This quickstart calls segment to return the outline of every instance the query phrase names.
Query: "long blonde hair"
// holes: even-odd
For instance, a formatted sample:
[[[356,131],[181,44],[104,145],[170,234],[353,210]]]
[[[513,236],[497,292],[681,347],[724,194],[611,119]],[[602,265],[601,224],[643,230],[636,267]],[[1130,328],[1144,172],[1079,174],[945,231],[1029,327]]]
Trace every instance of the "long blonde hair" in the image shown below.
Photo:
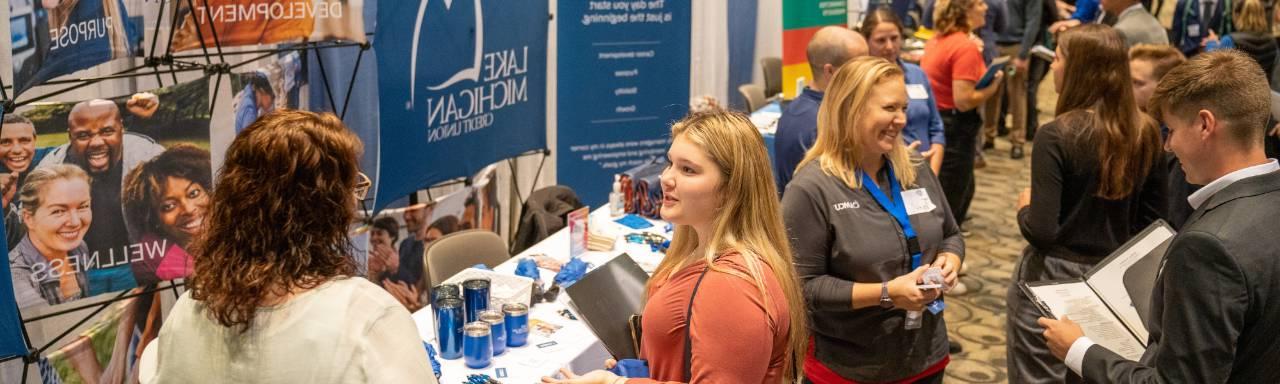
[[[861,171],[867,164],[860,164],[864,138],[856,127],[861,120],[875,86],[888,81],[904,82],[904,72],[899,66],[879,57],[864,56],[848,62],[841,66],[829,84],[818,112],[816,141],[797,166],[797,171],[812,161],[817,161],[824,173],[838,179],[850,188],[855,190],[861,187],[860,177],[854,171]],[[899,140],[894,143],[894,147],[886,156],[899,183],[904,186],[914,186],[917,174],[910,150]]]
[[[702,259],[713,270],[742,278],[753,283],[765,298],[766,307],[770,301],[764,283],[761,262],[771,269],[787,301],[790,324],[788,339],[788,361],[784,366],[784,380],[789,383],[797,375],[793,368],[803,359],[807,340],[805,307],[798,278],[795,272],[771,169],[763,139],[747,117],[739,113],[720,111],[689,115],[672,126],[672,138],[683,138],[703,149],[720,168],[722,180],[717,190],[722,200],[702,254],[694,254],[701,240],[690,225],[677,225],[668,254],[659,265],[651,282],[666,280],[683,268]],[[749,276],[734,270],[714,267],[715,257],[735,250],[743,256]]]

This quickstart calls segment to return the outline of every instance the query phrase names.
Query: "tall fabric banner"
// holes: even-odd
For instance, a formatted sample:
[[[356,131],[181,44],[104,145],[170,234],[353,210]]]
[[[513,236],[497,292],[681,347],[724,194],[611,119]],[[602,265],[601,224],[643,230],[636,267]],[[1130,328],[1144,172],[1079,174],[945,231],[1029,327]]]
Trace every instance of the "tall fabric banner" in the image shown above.
[[[173,1],[174,17],[182,21],[171,42],[174,51],[198,49],[203,46],[213,50],[215,42],[223,47],[301,41],[342,40],[365,42],[362,12],[363,0],[199,0],[188,3],[184,1]],[[187,6],[194,3],[194,8]]]
[[[12,280],[0,278],[0,358],[23,355],[27,352],[22,333],[22,326],[13,292]],[[10,275],[8,263],[0,263],[0,276]],[[4,236],[0,236],[0,244],[5,244]],[[5,230],[0,226],[0,234]]]
[[[375,211],[418,189],[452,178],[467,176],[492,163],[535,149],[545,148],[547,12],[547,2],[512,0],[418,0],[379,3],[374,47],[378,54],[378,76],[380,107],[380,156],[374,207]]]
[[[22,308],[49,306],[186,276],[193,266],[185,248],[201,232],[212,186],[209,145],[209,91],[207,79],[118,98],[24,106],[5,118],[3,138],[14,142],[0,159],[0,171],[18,176],[4,179],[3,197],[10,274],[18,305]]]
[[[131,18],[123,0],[67,0],[55,1],[9,0],[14,80],[17,93],[55,77],[68,74],[119,58],[142,56],[141,44],[142,38],[140,18]]]
[[[801,89],[797,88],[798,79],[803,78],[805,84],[811,83],[813,78],[807,59],[806,50],[809,41],[816,32],[823,27],[833,25],[843,26],[847,24],[847,0],[783,0],[783,64],[782,83],[784,98],[791,99],[797,96]]]
[[[559,183],[573,188],[583,203],[597,207],[606,201],[614,175],[657,156],[664,156],[669,142],[669,125],[686,113],[689,97],[691,10],[690,2],[652,0],[648,1],[558,1],[558,47],[557,176]]]

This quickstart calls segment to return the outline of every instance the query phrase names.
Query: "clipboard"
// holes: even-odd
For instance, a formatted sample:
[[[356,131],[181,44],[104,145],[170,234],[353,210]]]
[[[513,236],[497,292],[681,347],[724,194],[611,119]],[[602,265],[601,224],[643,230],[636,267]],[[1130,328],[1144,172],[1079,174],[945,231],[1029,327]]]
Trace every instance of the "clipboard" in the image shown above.
[[[1129,337],[1127,341],[1116,337],[1099,343],[1131,359],[1137,359],[1146,348],[1149,334],[1145,324],[1149,318],[1150,300],[1168,247],[1176,234],[1164,220],[1158,220],[1123,245],[1079,279],[1019,283],[1019,287],[1036,306],[1044,317],[1059,319],[1061,314],[1077,319],[1088,318],[1091,324],[1081,324],[1091,338],[1097,338],[1098,332],[1113,336],[1122,333]],[[1090,327],[1096,334],[1090,336]]]

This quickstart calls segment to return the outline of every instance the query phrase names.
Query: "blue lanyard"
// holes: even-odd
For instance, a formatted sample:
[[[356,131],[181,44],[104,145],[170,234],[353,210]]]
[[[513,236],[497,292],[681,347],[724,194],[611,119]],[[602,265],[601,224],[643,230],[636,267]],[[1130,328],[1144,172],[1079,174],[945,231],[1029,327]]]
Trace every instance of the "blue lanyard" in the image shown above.
[[[890,191],[894,198],[891,202],[867,172],[862,172],[862,181],[865,187],[881,207],[892,215],[901,228],[906,239],[908,250],[911,260],[911,271],[921,266],[922,253],[918,238],[909,220],[899,182],[894,175],[890,164],[886,162],[885,166],[889,174]]]

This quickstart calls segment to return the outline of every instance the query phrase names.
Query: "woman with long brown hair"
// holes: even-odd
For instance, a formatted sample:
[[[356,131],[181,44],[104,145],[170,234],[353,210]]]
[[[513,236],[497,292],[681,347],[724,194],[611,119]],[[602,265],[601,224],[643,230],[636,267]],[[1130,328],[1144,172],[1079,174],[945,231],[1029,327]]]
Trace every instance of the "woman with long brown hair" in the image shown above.
[[[361,143],[335,116],[301,111],[282,111],[261,117],[235,138],[228,150],[209,205],[205,232],[193,241],[194,273],[188,280],[190,289],[175,305],[160,333],[156,382],[322,383],[375,382],[436,382],[410,314],[385,291],[364,279],[352,277],[356,270],[347,233],[357,203],[368,190],[357,167]]]
[[[671,128],[673,140],[668,153],[670,164],[661,177],[664,197],[660,215],[677,226],[672,244],[649,283],[642,321],[641,357],[649,363],[650,379],[626,379],[631,384],[655,381],[693,383],[791,383],[797,377],[793,369],[805,349],[804,304],[778,206],[777,193],[763,140],[746,115],[718,111],[688,116]],[[562,369],[563,380],[544,378],[542,382],[612,384],[625,380],[605,371],[593,371],[580,377]]]
[[[1164,214],[1166,173],[1158,125],[1136,108],[1127,52],[1123,38],[1112,28],[1101,24],[1089,24],[1062,32],[1058,41],[1057,54],[1051,68],[1059,96],[1055,120],[1040,127],[1033,144],[1031,187],[1019,197],[1017,216],[1020,229],[1029,244],[1015,269],[1008,291],[1007,350],[1010,382],[1027,383],[1063,382],[1068,368],[1050,354],[1036,321],[1042,315],[1017,285],[1026,282],[1079,278],[1126,241]]]
[[[908,99],[902,67],[878,57],[863,57],[846,62],[834,75],[818,115],[818,139],[805,156],[783,198],[783,215],[794,249],[796,267],[808,305],[812,340],[802,367],[807,381],[820,384],[857,382],[940,383],[950,358],[944,317],[921,309],[955,284],[964,253],[964,241],[943,194],[940,183],[922,157],[907,148],[900,137],[907,120]],[[930,267],[938,267],[944,280],[941,289],[921,288],[922,274]]]

